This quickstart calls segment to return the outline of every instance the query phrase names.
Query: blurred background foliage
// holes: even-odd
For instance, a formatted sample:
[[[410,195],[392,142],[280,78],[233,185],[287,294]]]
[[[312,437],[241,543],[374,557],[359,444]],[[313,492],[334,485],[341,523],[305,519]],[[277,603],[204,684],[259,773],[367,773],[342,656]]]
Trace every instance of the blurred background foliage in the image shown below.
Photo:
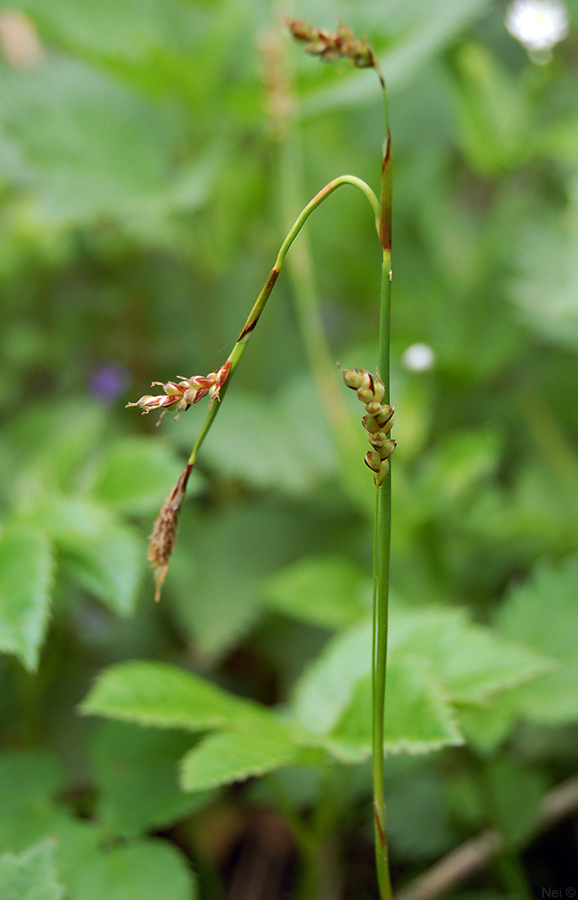
[[[322,67],[291,46],[281,23],[289,11],[264,0],[16,0],[0,10],[0,350],[0,512],[0,663],[2,848],[0,879],[40,878],[50,898],[192,898],[197,871],[205,900],[293,897],[297,866],[286,821],[333,795],[333,812],[318,822],[319,858],[334,878],[325,895],[303,885],[299,896],[373,897],[368,770],[337,765],[324,787],[315,768],[282,767],[283,804],[270,783],[184,794],[177,785],[176,764],[193,741],[189,735],[79,717],[77,708],[97,674],[112,663],[144,658],[175,663],[243,697],[282,706],[312,659],[340,659],[333,635],[366,617],[372,546],[372,493],[355,399],[344,394],[334,362],[374,368],[380,255],[369,207],[347,187],[316,212],[293,250],[200,459],[181,518],[178,543],[159,607],[146,568],[146,539],[159,506],[182,468],[204,414],[195,406],[176,423],[122,408],[148,390],[150,383],[214,371],[228,354],[296,211],[332,177],[351,171],[378,188],[383,123],[374,73]],[[503,675],[484,694],[463,687],[452,694],[469,747],[388,758],[388,790],[394,878],[399,886],[485,826],[505,834],[507,850],[469,886],[468,897],[509,896],[575,880],[576,838],[566,820],[536,839],[536,816],[548,789],[573,775],[578,762],[578,403],[578,56],[575,32],[538,66],[504,28],[505,4],[478,0],[298,0],[290,14],[333,30],[340,18],[374,43],[389,83],[394,149],[393,398],[397,401],[394,482],[393,590],[400,609],[429,612],[440,655],[487,653],[447,607],[466,607],[489,640],[510,642],[546,661],[531,681]],[[346,716],[331,740],[354,758],[360,743]],[[422,371],[406,350],[419,342],[432,349],[432,363]],[[419,653],[428,631],[407,641],[406,653]]]

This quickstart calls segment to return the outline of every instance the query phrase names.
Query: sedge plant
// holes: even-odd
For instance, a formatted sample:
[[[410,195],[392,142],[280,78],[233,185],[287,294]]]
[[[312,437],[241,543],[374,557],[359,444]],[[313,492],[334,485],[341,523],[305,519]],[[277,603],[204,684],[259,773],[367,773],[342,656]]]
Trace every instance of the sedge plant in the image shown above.
[[[205,397],[209,397],[208,411],[184,470],[167,497],[155,521],[149,544],[148,557],[154,572],[155,600],[159,600],[175,544],[179,512],[186,493],[187,483],[205,439],[221,406],[228,388],[277,280],[289,249],[310,215],[342,185],[351,185],[361,191],[371,205],[382,253],[378,363],[375,376],[363,368],[342,370],[344,384],[356,392],[366,411],[362,421],[371,445],[363,461],[374,474],[375,507],[373,583],[372,709],[372,775],[376,865],[380,899],[392,898],[385,819],[383,754],[388,622],[388,605],[391,526],[391,477],[390,458],[397,443],[390,437],[394,410],[390,403],[390,344],[392,184],[391,171],[391,142],[386,85],[374,52],[368,42],[357,39],[348,27],[342,24],[334,35],[297,21],[288,21],[287,25],[294,38],[304,44],[304,50],[326,62],[347,61],[359,68],[372,68],[377,73],[383,96],[385,135],[381,168],[381,194],[380,199],[367,183],[355,175],[341,175],[324,186],[301,211],[282,244],[274,264],[227,359],[219,369],[204,376],[181,377],[176,381],[152,383],[163,387],[164,394],[146,395],[127,406],[139,406],[145,414],[155,409],[177,411],[177,417]]]

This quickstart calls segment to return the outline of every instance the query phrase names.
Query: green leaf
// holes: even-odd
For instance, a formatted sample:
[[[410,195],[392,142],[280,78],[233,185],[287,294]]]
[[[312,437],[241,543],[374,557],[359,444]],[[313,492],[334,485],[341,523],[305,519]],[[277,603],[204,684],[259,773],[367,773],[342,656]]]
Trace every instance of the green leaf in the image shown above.
[[[289,494],[305,494],[321,481],[326,479],[335,471],[335,456],[322,420],[312,405],[310,396],[303,397],[301,392],[293,390],[289,396],[279,396],[271,399],[236,391],[235,400],[216,421],[205,443],[207,458],[226,477],[239,479],[258,489],[270,489]],[[230,453],[230,434],[235,434],[235,453]],[[279,417],[278,410],[283,408],[283,418]]]
[[[489,795],[489,804],[494,817],[494,823],[505,839],[508,845],[516,847],[523,846],[535,830],[539,807],[549,786],[547,779],[539,769],[521,765],[511,759],[504,758],[493,760],[487,767],[487,784]]]
[[[505,639],[487,627],[469,622],[465,609],[441,609],[396,612],[392,614],[390,649],[390,660],[401,658],[407,655],[415,655],[428,660],[431,666],[432,674],[453,701],[461,704],[484,703],[497,693],[532,679],[552,667],[551,661],[526,647]]]
[[[65,775],[59,760],[47,751],[16,751],[0,756],[0,850],[9,849],[17,853],[23,852],[32,844],[49,836],[56,839],[55,859],[63,882],[70,884],[77,872],[83,869],[88,859],[97,852],[106,835],[103,829],[91,822],[74,817],[64,808],[56,805],[55,798],[65,787]]]
[[[464,610],[452,609],[405,610],[393,608],[390,617],[390,649],[388,667],[406,667],[409,659],[419,670],[425,666],[430,681],[450,702],[466,704],[486,702],[499,692],[535,677],[549,668],[551,663],[525,647],[503,640],[486,627],[469,623]],[[359,681],[371,673],[371,622],[364,622],[330,640],[320,655],[303,674],[295,689],[292,706],[296,718],[312,734],[322,734],[331,731],[348,706]],[[418,684],[420,674],[413,676]],[[411,730],[407,738],[414,740]],[[425,703],[434,703],[432,696]],[[399,733],[395,740],[402,741]]]
[[[338,628],[349,625],[366,615],[369,603],[366,579],[361,571],[350,561],[336,557],[307,557],[278,572],[263,584],[263,596],[268,605],[279,612],[327,628]]]
[[[97,818],[118,834],[128,837],[168,825],[189,813],[207,799],[199,794],[194,799],[180,791],[177,781],[177,763],[192,742],[188,733],[148,729],[112,722],[102,724],[97,733],[93,748],[94,769],[99,793],[97,805]]]
[[[271,715],[256,717],[246,730],[236,731],[221,731],[206,737],[184,756],[181,765],[181,784],[185,790],[194,791],[203,790],[261,775],[296,762],[303,753],[303,747],[295,741],[290,732]]]
[[[191,672],[161,662],[145,661],[131,661],[111,667],[98,677],[94,686],[80,708],[84,714],[98,715],[142,725],[150,725],[162,728],[183,728],[194,733],[228,725],[240,718],[253,715],[257,705],[237,698]]]
[[[451,57],[456,78],[454,84],[457,116],[462,146],[470,162],[479,173],[486,176],[495,175],[508,168],[525,163],[532,150],[531,132],[527,99],[522,92],[519,81],[515,81],[484,45],[470,41],[459,45]]]
[[[408,771],[387,782],[387,816],[388,842],[396,859],[418,863],[423,870],[427,860],[435,861],[459,843],[460,835],[447,804],[447,790],[443,775],[431,765],[427,765],[423,759],[414,759]]]
[[[134,436],[117,442],[110,447],[100,460],[92,490],[93,494],[97,500],[127,514],[156,513],[184,467],[182,462],[170,447],[157,438]],[[193,471],[187,489],[188,495],[193,495],[200,486],[200,476]]]
[[[176,135],[173,121],[157,107],[148,104],[140,97],[84,64],[60,57],[26,71],[5,73],[0,127],[10,140],[24,180],[36,188],[42,217],[66,223],[95,222],[107,216],[126,216],[149,211],[165,201],[171,186]]]
[[[576,688],[578,677],[578,608],[576,602],[578,591],[578,562],[574,556],[560,564],[542,563],[536,567],[533,577],[525,584],[512,588],[496,619],[497,629],[508,639],[515,640],[558,661],[558,667],[553,671],[542,675],[516,691],[514,697],[519,714],[531,721],[552,726],[578,721],[578,699]]]
[[[116,847],[89,860],[75,881],[74,900],[158,900],[164,896],[173,900],[193,900],[197,897],[196,880],[180,853],[168,842],[157,840],[143,840],[130,844]]]
[[[32,491],[37,496],[39,480],[49,490],[70,490],[75,474],[90,452],[100,441],[106,420],[105,408],[84,396],[81,400],[68,400],[58,403],[33,404],[25,409],[11,422],[8,430],[9,446],[19,469],[15,492],[25,495],[27,502]]]
[[[39,807],[48,804],[56,793],[64,787],[64,772],[58,759],[48,751],[21,750],[1,754],[0,759],[0,820],[7,816],[13,810],[19,810],[29,806]]]
[[[37,668],[40,650],[48,624],[49,616],[50,590],[53,572],[53,557],[50,542],[41,530],[25,526],[13,525],[7,527],[0,536],[0,650],[15,654],[27,669],[33,671]]]
[[[221,512],[212,512],[193,522],[190,533],[186,532],[187,521],[181,522],[178,548],[171,561],[171,574],[166,587],[172,585],[175,607],[180,620],[201,652],[212,658],[221,655],[245,634],[262,614],[263,606],[260,597],[260,585],[263,578],[310,546],[311,536],[315,527],[313,522],[304,522],[302,513],[297,514],[284,507],[267,504],[258,505],[253,501],[223,507]],[[191,578],[191,559],[196,566]],[[189,547],[191,552],[183,553]]]
[[[307,669],[297,684],[292,699],[292,711],[300,724],[312,734],[323,734],[331,730],[348,705],[356,685],[371,670],[371,621],[365,621],[338,635],[329,641],[321,654]]]
[[[469,744],[473,745],[480,754],[493,754],[510,733],[518,717],[518,711],[512,695],[516,693],[516,689],[501,696],[496,700],[485,705],[460,706],[460,724]]]
[[[578,306],[576,300],[578,288],[578,274],[576,270],[575,261],[578,250],[578,203],[576,199],[563,218],[557,210],[555,214],[533,216],[521,226],[511,248],[510,256],[512,275],[506,286],[508,297],[517,309],[523,322],[528,324],[540,337],[545,336],[551,341],[574,350],[578,345]],[[544,303],[544,296],[548,296],[548,303]]]
[[[9,853],[3,854],[0,858],[0,896],[5,900],[60,900],[64,895],[64,888],[57,880],[56,868],[54,863],[55,841],[47,839],[31,847],[24,853],[19,856]]]
[[[455,713],[443,692],[436,684],[427,665],[422,660],[409,658],[388,665],[385,716],[384,749],[386,753],[408,752],[413,754],[430,752],[449,745],[459,745],[465,742],[457,725]],[[323,746],[338,759],[344,762],[358,762],[370,757],[372,745],[372,713],[371,676],[365,676],[357,685],[351,702],[335,727],[323,742]]]
[[[144,542],[136,530],[122,523],[103,505],[84,499],[54,495],[47,498],[27,514],[27,520],[43,528],[64,555],[63,566],[71,571],[87,589],[105,603],[118,614],[126,616],[133,612],[145,563],[145,549]]]

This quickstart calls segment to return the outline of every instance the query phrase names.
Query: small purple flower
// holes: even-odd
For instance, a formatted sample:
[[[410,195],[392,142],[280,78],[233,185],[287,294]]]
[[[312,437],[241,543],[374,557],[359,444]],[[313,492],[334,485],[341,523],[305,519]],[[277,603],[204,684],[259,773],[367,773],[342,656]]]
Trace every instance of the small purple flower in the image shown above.
[[[111,363],[100,366],[94,370],[90,379],[90,391],[93,396],[100,400],[107,402],[113,402],[119,398],[125,391],[128,385],[129,379],[127,370],[120,365],[115,363]]]

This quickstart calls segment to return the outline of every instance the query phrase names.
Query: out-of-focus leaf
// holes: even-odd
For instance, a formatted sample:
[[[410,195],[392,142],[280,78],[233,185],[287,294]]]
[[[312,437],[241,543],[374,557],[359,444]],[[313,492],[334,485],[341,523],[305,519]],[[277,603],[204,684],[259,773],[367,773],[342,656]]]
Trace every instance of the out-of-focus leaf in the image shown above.
[[[308,394],[293,390],[288,397],[278,396],[273,401],[237,391],[217,420],[206,441],[204,451],[207,457],[224,476],[241,479],[256,489],[271,488],[283,493],[302,494],[312,489],[316,483],[326,480],[335,472],[335,455],[328,437],[322,414],[311,400],[311,389]],[[230,436],[234,434],[235,452],[231,453]]]
[[[520,312],[520,317],[538,333],[559,344],[575,349],[578,345],[578,274],[575,263],[578,252],[578,189],[575,184],[572,191],[573,202],[564,218],[557,211],[555,220],[539,218],[525,222],[515,240],[512,254],[514,274],[507,285],[509,298]]]
[[[419,470],[416,502],[423,507],[423,515],[432,516],[442,507],[446,510],[450,510],[467,499],[483,478],[489,476],[498,464],[501,442],[499,437],[494,431],[482,430],[475,432],[455,432],[426,455]]]
[[[82,583],[86,588],[120,615],[128,615],[133,611],[146,557],[144,542],[136,530],[119,522],[105,506],[90,500],[55,495],[48,497],[26,515],[26,520],[45,529],[63,555],[63,563]]]
[[[1,754],[0,759],[0,820],[9,815],[10,811],[23,809],[27,806],[41,806],[49,803],[56,793],[63,788],[64,772],[56,757],[47,751],[20,751]]]
[[[41,645],[45,635],[49,618],[50,589],[52,582],[54,561],[51,545],[45,533],[33,527],[15,525],[9,526],[0,534],[0,650],[15,654],[27,669],[35,670],[38,664]]]
[[[109,668],[99,677],[81,706],[83,714],[98,715],[142,725],[151,725],[162,728],[181,728],[195,732],[225,726],[241,717],[254,715],[255,705],[235,697],[193,673],[164,663],[151,661],[129,661]]]
[[[56,805],[56,798],[65,786],[65,773],[58,759],[47,751],[20,751],[0,755],[0,852],[6,849],[19,853],[47,837],[56,839],[55,857],[61,880],[69,887],[77,873],[82,870],[92,856],[96,854],[106,835],[103,829],[94,823],[74,817],[65,808]]]
[[[474,746],[479,753],[486,754],[491,754],[501,745],[511,731],[516,721],[518,714],[515,702],[512,697],[513,691],[500,696],[498,702],[491,702],[486,705],[468,705],[460,707],[460,724],[468,742]]]
[[[453,703],[484,703],[500,692],[535,677],[551,667],[550,661],[523,646],[506,641],[486,627],[468,622],[465,612],[457,609],[396,610],[391,614],[389,667],[406,666],[409,659],[418,671],[427,672],[427,677],[415,675],[413,694],[418,690],[420,676],[425,694],[433,688],[438,698],[438,715],[445,715],[439,708],[439,696]],[[371,672],[371,623],[364,622],[330,640],[320,655],[307,669],[296,686],[292,706],[297,719],[312,734],[323,734],[332,730],[349,705],[357,684]],[[447,724],[446,736],[450,734],[452,725]],[[401,743],[401,735],[397,734],[395,739]],[[433,700],[425,698],[426,705]]]
[[[492,55],[488,49],[480,43],[467,42],[459,46],[452,57],[455,80],[454,85],[458,122],[462,146],[471,164],[483,175],[494,175],[512,166],[524,163],[532,151],[531,134],[528,105],[520,87]]]
[[[546,155],[554,159],[572,164],[578,163],[578,118],[566,118],[554,123],[549,123],[548,127],[539,129],[536,139],[539,150]]]
[[[55,841],[48,839],[35,844],[19,856],[9,853],[3,854],[0,858],[0,894],[4,900],[61,900],[65,892],[64,886],[59,882],[54,861]]]
[[[302,559],[277,573],[263,584],[263,598],[272,608],[293,617],[329,628],[339,628],[352,623],[365,615],[368,609],[366,580],[362,572],[350,561],[336,557],[311,557]]]
[[[166,826],[197,808],[207,798],[200,796],[193,798],[182,793],[177,784],[177,763],[191,744],[191,738],[187,733],[146,729],[115,722],[102,723],[97,733],[93,749],[96,781],[99,789],[98,818],[117,834],[129,837]]]
[[[578,695],[576,689],[578,677],[578,607],[576,601],[578,594],[578,564],[574,556],[560,564],[542,563],[536,567],[532,579],[526,583],[513,588],[496,618],[497,629],[509,640],[515,640],[539,653],[550,656],[558,662],[557,668],[518,688],[512,697],[520,715],[533,722],[553,726],[578,721]]]
[[[113,444],[100,460],[92,491],[97,500],[127,514],[152,513],[157,512],[184,467],[182,462],[166,444],[157,439],[134,436]],[[193,471],[189,480],[187,490],[188,496],[193,495],[200,484],[200,476]]]
[[[408,657],[388,665],[385,716],[384,749],[386,753],[408,752],[413,754],[430,752],[449,745],[458,745],[465,742],[457,725],[455,712],[432,675],[419,659]],[[358,762],[370,757],[372,742],[372,704],[370,676],[365,676],[357,685],[350,704],[332,732],[324,739],[323,744],[336,758],[346,762]]]
[[[324,650],[306,670],[296,686],[292,701],[292,711],[301,725],[313,734],[327,733],[335,724],[348,705],[356,685],[371,669],[371,622],[363,622],[330,640]]]
[[[33,496],[37,495],[39,482],[47,489],[70,490],[76,470],[99,441],[105,425],[105,412],[104,407],[85,399],[29,406],[10,423],[8,430],[10,448],[18,462],[18,474],[12,500],[17,503],[30,503]]]
[[[169,117],[102,74],[80,63],[61,58],[46,62],[25,72],[5,73],[0,128],[15,150],[25,181],[37,191],[42,215],[52,220],[70,223],[97,221],[110,215],[123,217],[145,211],[151,212],[170,196],[176,136]]]
[[[197,897],[196,880],[186,862],[174,846],[163,840],[143,840],[113,848],[90,859],[75,881],[74,900],[159,900],[162,896],[174,900],[193,900]]]
[[[455,847],[459,840],[459,834],[448,808],[445,796],[445,782],[443,776],[432,766],[424,765],[424,760],[412,760],[413,764],[407,774],[392,780],[387,785],[387,809],[388,841],[395,858],[423,863],[429,860],[436,860],[444,853]]]
[[[270,714],[255,719],[248,727],[238,731],[220,731],[201,740],[182,760],[180,780],[183,788],[189,791],[203,790],[261,775],[296,762],[303,753],[303,748],[293,738],[289,731]]]
[[[489,805],[493,814],[495,823],[509,846],[521,846],[532,834],[535,829],[539,806],[549,786],[548,780],[539,769],[520,765],[512,759],[503,758],[494,760],[487,766],[487,784],[489,795]]]
[[[263,606],[260,595],[260,586],[263,578],[305,550],[315,529],[314,521],[304,521],[304,517],[277,505],[257,504],[252,501],[203,516],[202,521],[193,521],[190,533],[186,533],[181,522],[180,542],[173,556],[167,588],[173,587],[172,597],[180,620],[202,653],[214,658],[222,654],[245,634],[262,614]],[[189,554],[182,552],[189,546]]]
[[[518,470],[518,479],[509,491],[494,485],[481,492],[465,517],[465,521],[477,540],[481,537],[488,546],[500,548],[500,552],[514,569],[522,563],[528,564],[540,554],[557,555],[574,550],[578,541],[578,522],[576,518],[574,498],[578,481],[575,458],[562,441],[558,441],[555,453],[555,464],[548,464],[542,459],[532,460]]]
[[[463,704],[484,703],[500,692],[535,678],[552,667],[551,658],[526,648],[523,644],[508,640],[490,628],[469,622],[463,609],[435,609],[411,612],[407,611],[392,616],[390,654],[391,660],[415,655],[429,661],[432,675],[452,701]]]

